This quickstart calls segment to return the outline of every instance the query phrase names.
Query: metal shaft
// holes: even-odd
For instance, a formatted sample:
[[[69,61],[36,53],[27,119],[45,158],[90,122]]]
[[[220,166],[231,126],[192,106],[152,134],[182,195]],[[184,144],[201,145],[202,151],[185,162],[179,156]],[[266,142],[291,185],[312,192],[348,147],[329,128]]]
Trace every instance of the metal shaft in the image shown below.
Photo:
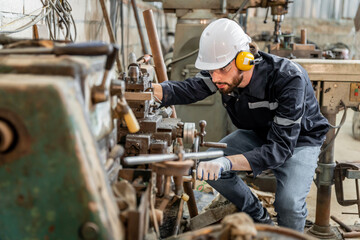
[[[301,44],[307,44],[307,40],[306,29],[301,29]]]
[[[175,154],[151,154],[149,155],[144,155],[140,156],[128,157],[124,158],[124,162],[129,165],[133,165],[146,164],[159,162],[177,160],[179,155]],[[189,153],[184,153],[184,159],[200,159],[213,158],[220,157],[224,155],[223,151],[211,151],[209,152]]]
[[[354,232],[342,233],[342,237],[345,238],[357,238],[357,240],[360,236],[360,232],[356,232],[352,231]]]
[[[329,185],[322,185],[318,186],[317,194],[316,211],[315,221],[314,225],[310,231],[313,234],[322,236],[327,235],[333,235],[330,226],[330,214],[331,192],[331,187],[330,183]],[[325,153],[323,158],[318,161],[321,163],[329,164],[334,162],[334,144],[328,148]],[[335,125],[336,123],[336,113],[323,113],[328,120],[330,124]],[[324,144],[326,146],[329,142],[334,137],[335,133],[335,129],[330,129],[326,136],[326,140]]]
[[[192,218],[198,215],[198,211],[195,199],[194,193],[192,187],[192,183],[190,182],[186,182],[184,181],[183,183],[184,191],[188,196],[189,194],[189,200],[187,201],[189,213],[191,218]]]
[[[334,216],[331,216],[331,219],[335,221],[337,223],[347,232],[352,232],[352,229],[344,223],[339,219]]]
[[[181,197],[180,201],[179,208],[177,215],[175,226],[174,233],[175,236],[179,233],[181,221],[183,214],[183,209],[184,201]]]

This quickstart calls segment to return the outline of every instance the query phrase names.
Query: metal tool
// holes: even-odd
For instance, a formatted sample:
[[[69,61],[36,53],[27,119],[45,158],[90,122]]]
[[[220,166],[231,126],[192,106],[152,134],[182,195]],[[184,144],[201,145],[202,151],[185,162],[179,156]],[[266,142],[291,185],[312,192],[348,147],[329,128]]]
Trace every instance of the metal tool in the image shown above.
[[[341,163],[337,164],[334,170],[334,178],[336,195],[338,203],[343,206],[357,205],[358,209],[358,212],[352,214],[357,214],[360,218],[360,200],[359,185],[358,181],[360,178],[360,164],[359,162],[357,163]],[[344,194],[343,181],[346,179],[353,179],[355,180],[356,194],[356,199],[346,200],[345,199]]]
[[[339,227],[341,227],[346,231],[341,233],[341,234],[343,238],[359,238],[360,236],[360,232],[354,231],[347,225],[344,223],[339,219],[334,216],[331,216],[332,221],[333,220],[341,226]]]
[[[109,94],[107,89],[105,85],[108,78],[108,75],[113,66],[113,65],[118,54],[119,47],[118,46],[114,44],[111,52],[107,55],[107,59],[105,64],[105,68],[102,80],[100,85],[96,86],[93,86],[91,90],[93,104],[97,104],[98,103],[107,101],[109,97]]]
[[[200,136],[200,146],[208,147],[219,148],[226,148],[227,146],[227,144],[226,143],[212,142],[204,142],[204,138],[206,134],[205,128],[207,124],[205,120],[201,120],[199,123],[200,129],[200,133],[199,131],[198,136]]]

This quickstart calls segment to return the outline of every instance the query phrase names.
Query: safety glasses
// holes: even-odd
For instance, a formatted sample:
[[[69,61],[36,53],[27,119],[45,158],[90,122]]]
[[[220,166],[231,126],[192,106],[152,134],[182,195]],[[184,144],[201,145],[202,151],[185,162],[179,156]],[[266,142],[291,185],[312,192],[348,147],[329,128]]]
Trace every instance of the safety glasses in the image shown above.
[[[231,70],[232,66],[232,64],[230,64],[234,61],[233,60],[225,66],[219,69],[213,70],[209,70],[210,75],[214,75],[212,74],[217,71],[221,74],[223,74],[227,73]]]

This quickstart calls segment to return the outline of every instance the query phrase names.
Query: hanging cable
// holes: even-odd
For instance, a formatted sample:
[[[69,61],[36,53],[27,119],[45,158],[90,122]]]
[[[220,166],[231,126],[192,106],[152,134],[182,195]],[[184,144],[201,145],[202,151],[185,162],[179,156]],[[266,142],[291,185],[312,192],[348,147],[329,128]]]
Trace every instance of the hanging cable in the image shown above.
[[[341,128],[345,122],[347,113],[347,108],[343,101],[340,101],[340,104],[343,108],[344,106],[344,112],[339,125],[335,126],[334,126],[330,124],[328,125],[332,128],[337,129],[336,132],[331,140],[324,146],[319,155],[319,159],[323,158],[327,149],[334,144],[334,142]]]
[[[51,8],[48,6],[50,5],[44,5],[43,7],[35,10],[27,15],[21,17],[9,23],[0,26],[0,29],[3,29],[7,27],[15,24],[27,18],[33,18],[31,21],[16,29],[12,30],[0,30],[0,34],[10,34],[19,32],[25,30],[30,27],[31,27],[36,24],[43,19],[49,15]],[[40,9],[40,13],[34,16],[32,15],[36,12],[39,11]],[[44,9],[44,13],[43,11]]]
[[[67,0],[40,0],[44,5],[49,3],[52,9],[51,13],[46,17],[46,21],[49,29],[50,40],[57,40],[57,31],[58,29],[62,30],[65,40],[69,40],[73,42],[76,40],[77,35],[77,31],[74,19],[71,13],[72,9],[70,5]],[[72,34],[72,29],[74,33],[74,35]]]

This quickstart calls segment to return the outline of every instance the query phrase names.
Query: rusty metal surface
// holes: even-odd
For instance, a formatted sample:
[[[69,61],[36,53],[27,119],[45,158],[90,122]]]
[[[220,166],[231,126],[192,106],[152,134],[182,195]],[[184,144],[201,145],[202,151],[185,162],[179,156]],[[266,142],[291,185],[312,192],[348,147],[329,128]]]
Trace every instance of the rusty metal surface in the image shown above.
[[[29,153],[31,148],[31,144],[29,132],[22,117],[14,111],[9,109],[8,106],[6,108],[2,107],[0,109],[0,117],[1,121],[5,122],[7,126],[9,126],[11,130],[13,138],[8,148],[4,149],[0,151],[0,166],[6,163],[9,163]],[[4,134],[4,132],[0,130],[2,133],[2,138],[7,138],[12,136]],[[0,141],[0,146],[2,143],[5,148],[5,139]],[[6,89],[1,90],[0,91],[1,93]]]
[[[315,222],[313,226],[309,231],[312,235],[323,238],[329,238],[334,237],[334,234],[330,227],[330,214],[331,192],[331,183],[318,186],[317,193]],[[334,157],[333,159],[334,151],[334,145],[330,145],[330,146],[319,160],[320,163],[329,164],[334,162]],[[336,115],[332,113],[327,114],[323,113],[328,120],[331,125],[336,125]],[[324,145],[326,146],[331,140],[334,136],[335,133],[335,129],[330,129],[326,135],[326,139]]]
[[[109,101],[94,106],[91,102],[91,87],[97,84],[100,84],[103,76],[103,70],[105,62],[105,57],[85,57],[63,56],[57,57],[50,55],[46,56],[36,57],[36,62],[33,55],[11,55],[11,57],[7,56],[0,58],[0,73],[9,74],[25,74],[25,78],[30,75],[45,76],[64,76],[72,77],[74,82],[78,83],[77,87],[81,90],[80,99],[84,100],[84,107],[88,109],[90,116],[90,121],[92,125],[92,129],[97,140],[101,139],[107,135],[112,131],[113,127],[111,115],[111,106]],[[110,83],[109,81],[106,83],[107,87]],[[112,77],[111,73],[108,80]]]
[[[172,176],[182,176],[189,175],[189,171],[192,166],[194,165],[194,161],[190,160],[180,161],[170,161],[152,164],[152,170],[156,172],[158,174]]]
[[[17,153],[17,157],[1,157],[0,174],[0,186],[1,192],[6,192],[7,198],[0,198],[1,205],[0,224],[2,230],[0,234],[1,239],[8,235],[10,239],[23,239],[27,237],[60,236],[64,239],[71,239],[80,230],[88,231],[89,222],[98,225],[98,239],[122,239],[123,229],[117,216],[118,210],[109,190],[98,149],[84,107],[78,80],[69,77],[57,76],[50,77],[36,75],[4,74],[0,75],[0,109],[8,109],[0,112],[10,121],[9,112],[14,112],[18,119],[10,122],[16,126],[16,121],[20,121],[29,137],[25,140],[29,151],[23,149]],[[26,227],[32,223],[36,223],[30,228]]]

